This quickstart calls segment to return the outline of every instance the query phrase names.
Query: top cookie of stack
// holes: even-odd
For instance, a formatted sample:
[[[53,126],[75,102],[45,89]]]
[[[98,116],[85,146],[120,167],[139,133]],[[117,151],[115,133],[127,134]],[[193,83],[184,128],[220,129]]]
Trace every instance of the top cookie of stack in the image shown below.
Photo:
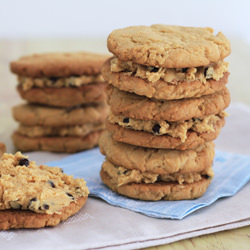
[[[110,83],[122,90],[131,92],[151,98],[170,100],[193,97],[199,97],[203,95],[207,95],[223,89],[228,79],[228,63],[222,60],[230,54],[230,44],[223,34],[219,33],[214,37],[212,28],[199,28],[159,25],[153,25],[149,27],[145,26],[135,26],[113,31],[109,36],[108,41],[108,48],[116,57],[106,62],[103,70],[104,76]]]
[[[208,162],[198,171],[193,167],[197,165],[197,161],[192,157],[189,171],[175,170],[172,166],[167,167],[168,171],[163,170],[171,162],[166,159],[170,154],[178,166],[183,160],[182,151],[186,151],[186,155],[199,154],[201,147],[207,148],[206,154],[212,155],[213,149],[212,140],[216,139],[225,122],[225,115],[224,109],[230,104],[230,94],[225,86],[228,80],[228,63],[222,60],[231,53],[230,43],[221,32],[214,36],[212,28],[202,28],[160,25],[149,26],[135,26],[113,31],[108,38],[108,49],[115,55],[104,63],[102,71],[104,78],[109,84],[107,88],[108,103],[111,109],[106,124],[109,132],[104,135],[100,142],[101,152],[106,155],[106,161],[103,165],[101,173],[102,180],[112,189],[129,197],[148,200],[167,199],[191,199],[201,196],[205,191],[213,175],[211,167],[211,157],[203,157],[203,162]],[[119,167],[115,161],[111,151],[106,148],[105,141],[117,150],[135,151],[138,155],[138,164],[146,163],[145,158],[155,159],[153,166],[148,169],[134,171],[138,168],[132,161],[128,167],[129,156],[127,162],[121,160]],[[188,169],[184,166],[176,169]],[[159,155],[163,155],[158,160]],[[188,178],[183,175],[188,174]],[[164,172],[164,176],[160,175]]]
[[[25,104],[14,107],[13,114],[16,120],[21,123],[20,127],[13,135],[13,140],[18,149],[25,151],[41,150],[63,152],[74,152],[93,147],[97,143],[99,136],[104,128],[104,122],[107,112],[104,89],[105,85],[104,79],[101,75],[101,66],[108,56],[98,54],[83,52],[77,53],[53,53],[37,54],[23,57],[16,61],[11,62],[11,71],[18,75],[18,84],[17,89],[22,98],[29,102]],[[89,116],[81,119],[75,116],[78,114],[88,114]],[[92,110],[96,110],[96,112],[89,112]]]

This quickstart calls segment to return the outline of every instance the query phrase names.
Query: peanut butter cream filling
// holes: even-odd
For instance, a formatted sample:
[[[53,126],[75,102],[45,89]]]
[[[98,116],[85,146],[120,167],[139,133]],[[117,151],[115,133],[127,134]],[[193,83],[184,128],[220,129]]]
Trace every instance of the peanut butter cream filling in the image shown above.
[[[124,185],[131,183],[155,183],[160,181],[167,182],[175,182],[179,184],[188,184],[200,181],[203,178],[211,178],[215,175],[211,167],[206,169],[201,172],[197,173],[192,172],[188,173],[182,173],[184,174],[177,173],[169,174],[165,175],[153,174],[149,172],[142,172],[138,170],[129,170],[123,167],[119,166],[115,166],[108,161],[105,161],[102,166],[103,170],[108,173],[108,175],[112,178],[112,182],[114,182],[118,187]]]
[[[79,125],[64,127],[55,127],[35,126],[31,126],[19,125],[18,129],[17,131],[21,134],[29,137],[33,137],[54,136],[84,136],[92,132],[99,131],[105,129],[105,124],[103,123],[96,123],[98,124],[93,123],[89,123],[87,124]]]
[[[111,111],[108,117],[108,121],[113,124],[117,124],[123,127],[135,130],[149,132],[155,135],[162,135],[167,134],[173,137],[180,137],[182,142],[186,141],[188,129],[199,133],[208,132],[214,132],[214,124],[219,120],[227,116],[227,112],[223,111],[218,114],[207,116],[199,118],[193,118],[185,121],[175,122],[169,122],[164,120],[158,121],[148,121],[136,119],[125,117],[121,115],[114,115]]]
[[[60,168],[56,167],[50,167],[43,165],[37,166],[34,161],[29,161],[27,157],[18,152],[14,155],[5,153],[0,160],[0,210],[12,209],[23,210],[30,210],[37,213],[44,213],[48,214],[59,213],[62,208],[67,206],[72,202],[76,202],[79,197],[87,197],[89,192],[84,180],[79,178],[75,179],[71,176],[64,174]]]
[[[218,80],[223,77],[224,73],[228,71],[228,63],[222,60],[211,64],[206,66],[186,68],[170,68],[156,67],[137,64],[130,61],[122,61],[117,58],[113,58],[111,62],[110,68],[112,72],[121,72],[129,76],[133,76],[145,79],[151,82],[155,82],[161,79],[162,80],[169,83],[176,84],[182,81],[191,81],[198,80],[202,82],[202,83],[206,83],[206,80],[211,79]]]
[[[38,88],[49,87],[53,88],[68,87],[80,87],[80,86],[98,82],[104,82],[104,80],[101,74],[97,74],[99,75],[83,75],[79,76],[61,77],[47,77],[35,78],[23,76],[18,76],[18,81],[24,91],[26,91],[30,89],[35,87]]]

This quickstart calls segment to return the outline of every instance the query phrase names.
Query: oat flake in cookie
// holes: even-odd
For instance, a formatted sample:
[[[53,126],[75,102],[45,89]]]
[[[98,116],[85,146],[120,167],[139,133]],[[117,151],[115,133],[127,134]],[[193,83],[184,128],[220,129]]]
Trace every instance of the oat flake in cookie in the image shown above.
[[[63,173],[61,168],[55,167],[50,167],[43,165],[38,166],[33,162],[19,152],[14,155],[10,154],[4,154],[0,161],[0,184],[1,188],[0,211],[0,229],[23,228],[38,228],[48,226],[54,226],[79,211],[86,201],[89,193],[86,183],[83,179],[76,179]]]
[[[114,56],[106,60],[102,68],[103,77],[109,84],[106,89],[107,101],[110,107],[110,112],[106,121],[106,127],[109,134],[104,134],[100,140],[100,150],[106,157],[100,172],[101,179],[110,189],[120,194],[131,198],[143,200],[171,200],[194,199],[203,195],[212,180],[213,174],[212,166],[214,157],[213,150],[208,150],[208,145],[214,145],[212,141],[216,139],[225,123],[225,110],[230,103],[230,94],[226,86],[230,74],[228,70],[228,63],[224,60],[231,52],[230,42],[221,32],[214,34],[213,28],[188,27],[158,24],[149,26],[133,26],[112,31],[107,40],[107,47]]]

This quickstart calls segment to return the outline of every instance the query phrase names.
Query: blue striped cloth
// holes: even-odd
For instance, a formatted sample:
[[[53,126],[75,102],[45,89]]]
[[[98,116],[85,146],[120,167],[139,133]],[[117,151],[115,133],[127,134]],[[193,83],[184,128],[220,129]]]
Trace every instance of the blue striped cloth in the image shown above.
[[[227,197],[235,195],[250,179],[250,156],[244,155],[240,155],[226,152],[216,151],[216,155],[213,168],[215,175],[205,194],[201,197],[194,200],[172,201],[158,201],[154,202],[134,200],[117,194],[104,185],[101,180],[99,174],[104,157],[97,148],[87,151],[74,154],[58,161],[54,161],[46,164],[53,166],[57,166],[63,168],[64,172],[75,177],[84,178],[90,191],[90,196],[98,197],[113,205],[125,208],[153,217],[160,218],[181,219],[193,212],[199,209],[210,205],[218,199],[222,197]]]

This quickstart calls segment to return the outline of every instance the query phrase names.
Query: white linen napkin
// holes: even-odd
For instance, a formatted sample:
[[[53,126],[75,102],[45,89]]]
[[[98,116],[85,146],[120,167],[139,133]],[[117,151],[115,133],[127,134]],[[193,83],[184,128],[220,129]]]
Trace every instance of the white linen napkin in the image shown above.
[[[56,227],[33,230],[13,230],[0,232],[1,249],[41,249],[66,249],[134,249],[164,244],[187,238],[248,225],[250,225],[250,205],[249,201],[250,183],[248,182],[241,190],[231,197],[218,199],[213,203],[194,212],[179,220],[153,218],[140,213],[123,208],[111,205],[104,201],[98,198],[90,197],[81,211]],[[231,116],[227,118],[226,126],[222,130],[220,137],[216,141],[216,149],[221,151],[234,152],[240,154],[250,154],[250,109],[246,106],[239,104],[233,104],[228,110]],[[41,152],[29,153],[29,159],[41,163],[63,159],[66,154],[56,154]],[[225,179],[232,173],[227,171],[227,167],[223,165]]]

